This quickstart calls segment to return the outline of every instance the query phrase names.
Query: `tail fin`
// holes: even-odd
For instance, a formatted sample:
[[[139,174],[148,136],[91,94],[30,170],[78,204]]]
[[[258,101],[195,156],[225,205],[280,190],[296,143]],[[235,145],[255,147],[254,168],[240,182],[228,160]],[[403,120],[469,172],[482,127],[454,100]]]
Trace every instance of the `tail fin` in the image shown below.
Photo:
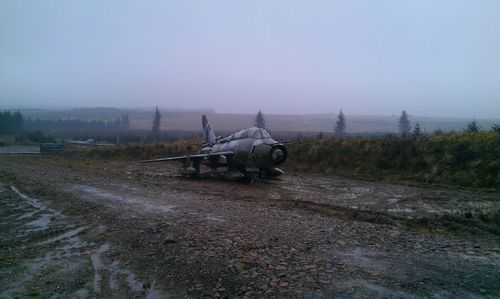
[[[202,124],[204,133],[203,134],[203,143],[208,144],[215,144],[216,142],[216,138],[214,133],[210,125],[206,116],[207,115],[203,115],[202,118]]]

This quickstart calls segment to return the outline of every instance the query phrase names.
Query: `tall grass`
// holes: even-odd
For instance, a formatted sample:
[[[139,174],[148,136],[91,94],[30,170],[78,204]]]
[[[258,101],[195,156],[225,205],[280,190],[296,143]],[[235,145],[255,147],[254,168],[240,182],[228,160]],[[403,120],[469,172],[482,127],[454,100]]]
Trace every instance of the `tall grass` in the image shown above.
[[[457,185],[467,187],[491,188],[500,189],[500,134],[493,132],[481,132],[477,133],[458,133],[434,136],[424,136],[400,138],[392,136],[367,138],[357,137],[339,140],[333,139],[311,140],[298,142],[290,145],[288,167],[301,171],[318,171],[324,173],[368,178],[392,178],[402,180],[412,180],[430,183]]]
[[[368,179],[406,180],[467,187],[500,189],[500,134],[496,132],[480,132],[476,133],[457,133],[441,135],[398,138],[393,136],[377,137],[355,137],[343,139],[322,139],[297,141],[288,145],[290,159],[284,164],[285,169]],[[157,158],[198,152],[202,141],[198,139],[189,139],[155,145],[127,145],[108,148],[76,149],[66,151],[65,155],[101,158],[137,160]]]
[[[74,148],[65,151],[62,155],[73,157],[82,157],[97,158],[114,159],[137,160],[149,159],[180,155],[184,155],[188,153],[197,153],[201,146],[201,140],[195,139],[186,139],[167,143],[139,145],[140,144],[128,145],[122,145],[110,147]]]

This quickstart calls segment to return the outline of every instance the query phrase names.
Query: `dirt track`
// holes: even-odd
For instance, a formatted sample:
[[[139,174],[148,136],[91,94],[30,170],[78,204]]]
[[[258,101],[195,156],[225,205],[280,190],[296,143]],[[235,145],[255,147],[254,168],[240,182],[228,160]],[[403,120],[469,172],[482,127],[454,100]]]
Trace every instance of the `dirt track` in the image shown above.
[[[4,157],[0,158],[0,286],[0,298],[23,297],[144,297],[148,298],[181,297],[297,297],[312,298],[335,297],[500,297],[500,237],[490,226],[465,220],[466,213],[488,213],[500,209],[499,194],[423,188],[293,174],[287,174],[282,179],[253,185],[215,180],[190,180],[177,177],[175,164],[140,165],[132,162],[34,157]]]

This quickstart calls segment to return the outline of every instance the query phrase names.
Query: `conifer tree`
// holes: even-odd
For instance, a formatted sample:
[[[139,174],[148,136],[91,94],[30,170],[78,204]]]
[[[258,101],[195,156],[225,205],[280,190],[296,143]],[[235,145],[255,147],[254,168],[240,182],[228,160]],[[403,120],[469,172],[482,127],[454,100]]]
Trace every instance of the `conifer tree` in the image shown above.
[[[414,136],[419,136],[423,135],[421,129],[421,128],[418,122],[417,122],[414,128],[412,133],[413,133]]]
[[[342,110],[340,110],[336,123],[335,130],[334,128],[335,136],[338,138],[343,138],[345,135],[346,124],[346,120]]]
[[[161,118],[161,114],[157,106],[156,108],[153,121],[152,134],[152,139],[158,144],[160,140],[160,128]]]
[[[409,117],[406,111],[404,110],[403,110],[398,123],[399,127],[399,131],[402,137],[408,136],[410,132],[410,124]]]
[[[479,132],[481,129],[481,127],[480,127],[475,119],[474,119],[468,124],[466,129],[464,129],[464,132],[470,132],[468,133]]]
[[[255,127],[262,128],[266,129],[265,121],[263,113],[262,113],[260,109],[259,111],[255,117],[254,124]]]

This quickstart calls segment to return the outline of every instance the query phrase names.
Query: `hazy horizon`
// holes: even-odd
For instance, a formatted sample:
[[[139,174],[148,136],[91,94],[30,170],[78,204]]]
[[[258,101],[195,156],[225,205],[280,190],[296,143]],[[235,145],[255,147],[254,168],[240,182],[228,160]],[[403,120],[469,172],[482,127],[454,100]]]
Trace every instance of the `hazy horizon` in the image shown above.
[[[189,108],[158,106],[160,111],[179,112],[197,112],[201,111],[209,113],[221,114],[248,115],[255,115],[259,110],[263,112],[264,115],[338,115],[339,110],[333,111],[301,112],[294,113],[280,112],[273,112],[269,113],[265,110],[256,108],[258,110],[238,111],[234,112],[220,111],[209,107]],[[150,111],[153,113],[156,106],[132,106],[128,107],[110,106],[75,106],[53,105],[41,105],[43,106],[27,105],[22,106],[16,105],[0,105],[0,110],[11,111],[37,109],[49,111],[55,110],[58,111],[64,111],[76,109],[108,109],[131,110]],[[364,116],[368,117],[372,116],[383,117],[400,116],[402,111],[405,110],[410,117],[438,118],[467,119],[474,120],[472,119],[495,120],[500,120],[500,115],[494,114],[497,116],[489,117],[463,116],[435,115],[429,114],[415,114],[405,109],[394,113],[347,113],[344,109],[340,108],[346,116],[352,115],[357,116]]]
[[[87,119],[90,112],[95,111],[95,116],[90,118],[98,118],[102,111],[113,110],[107,112],[105,119],[111,117],[118,117],[126,113],[130,113],[135,114],[136,112],[153,114],[156,107],[113,107],[109,106],[81,107],[66,107],[62,106],[54,107],[36,107],[28,106],[24,107],[12,106],[0,106],[0,111],[19,111],[23,113],[25,117],[46,119],[47,118],[69,118],[73,117],[78,118]],[[232,112],[221,112],[209,107],[188,109],[189,108],[161,107],[160,105],[159,110],[163,113],[171,113],[163,116],[168,119],[173,115],[178,113],[191,115],[196,114],[201,117],[204,114],[208,115],[231,116],[249,116],[254,117],[258,111]],[[483,121],[495,123],[500,121],[500,117],[487,118],[469,117],[438,116],[428,115],[416,115],[408,112],[411,122],[419,121],[421,124],[423,120],[437,120],[441,121],[454,120],[467,123],[473,120]],[[262,111],[267,120],[268,117],[281,116],[287,117],[291,116],[304,117],[310,116],[315,117],[330,117],[333,121],[337,119],[338,112],[296,113],[266,113]],[[348,120],[353,117],[356,118],[373,118],[377,119],[392,118],[399,118],[401,114],[372,114],[344,113]],[[83,111],[87,116],[76,116]]]
[[[405,109],[410,115],[457,118],[498,119],[500,114],[500,28],[500,1],[447,0],[438,2],[428,0],[408,2],[394,1],[274,1],[231,2],[151,1],[146,4],[132,1],[1,1],[0,9],[0,107],[36,108],[53,107],[117,107],[121,108],[154,107],[188,109],[213,109],[218,113],[237,113],[252,114],[261,109],[266,114],[288,114],[337,113],[340,108],[348,115],[398,115]]]

